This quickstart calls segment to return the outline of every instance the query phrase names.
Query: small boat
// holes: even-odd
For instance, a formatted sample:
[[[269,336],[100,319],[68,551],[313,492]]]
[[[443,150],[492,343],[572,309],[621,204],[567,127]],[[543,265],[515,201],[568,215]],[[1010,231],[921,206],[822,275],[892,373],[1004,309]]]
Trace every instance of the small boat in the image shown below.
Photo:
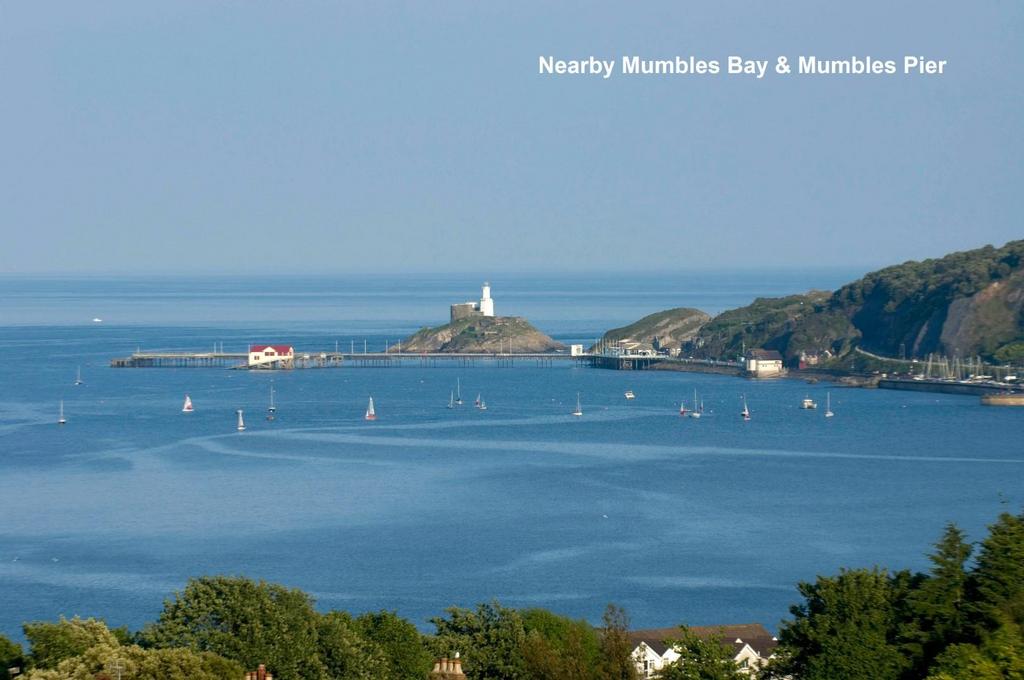
[[[189,395],[186,394],[185,397],[182,409],[182,413],[189,413],[193,412],[194,408],[191,400]]]
[[[807,410],[812,409],[816,409],[818,404],[809,397],[805,397],[802,401],[801,408]]]
[[[243,410],[239,409],[237,412],[238,419],[237,422],[237,431],[241,432],[245,430],[246,428],[243,417]]]
[[[826,406],[826,410],[824,414],[825,418],[830,418],[834,416],[834,414],[830,406],[830,392],[827,392],[826,399],[827,399]]]
[[[631,400],[635,399],[635,395],[633,391],[631,390],[627,390],[624,394],[626,400]]]
[[[743,397],[743,410],[741,411],[741,415],[744,421],[749,421],[751,418],[751,414],[746,401],[745,394]]]
[[[457,384],[456,393],[455,404],[460,406],[464,403],[461,395],[461,383],[459,378],[457,378]]]
[[[474,406],[479,409],[481,402],[481,395],[479,392],[474,402]]]
[[[698,408],[697,392],[695,388],[694,393],[694,408],[689,414],[690,418],[698,419],[701,417],[703,410],[702,406]]]
[[[82,379],[81,374],[81,370],[80,365],[77,370],[75,383],[74,383],[77,387],[85,383]]]
[[[481,398],[478,406],[479,410],[483,411],[487,411],[487,406],[484,400],[482,399]]]
[[[577,399],[576,408],[571,414],[578,417],[583,415],[580,399],[580,393],[577,393]]]
[[[372,421],[376,420],[376,416],[372,395],[369,399],[368,406],[364,418],[368,421]]]
[[[454,409],[455,405],[455,394],[453,390],[450,394],[450,399],[447,406],[448,409]]]
[[[93,323],[102,323],[103,321],[103,319],[98,317],[94,317],[92,320]]]
[[[680,403],[679,414],[682,418],[686,416],[688,412],[685,406],[685,401],[681,401]]]
[[[276,409],[274,398],[274,388],[271,383],[270,390],[270,401],[269,405],[267,409],[267,415],[266,417],[268,421],[272,421],[275,419]]]
[[[65,417],[64,412],[63,400],[60,401],[58,424],[63,426],[67,421]]]

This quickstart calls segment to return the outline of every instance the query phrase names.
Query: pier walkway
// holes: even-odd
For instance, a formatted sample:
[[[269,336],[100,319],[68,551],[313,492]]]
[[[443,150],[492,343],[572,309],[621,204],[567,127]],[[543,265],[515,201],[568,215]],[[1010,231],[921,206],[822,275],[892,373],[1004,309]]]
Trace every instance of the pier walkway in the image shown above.
[[[573,361],[590,365],[593,358],[589,355],[572,355],[564,353],[403,353],[393,352],[328,352],[296,353],[287,365],[280,364],[253,366],[252,370],[267,369],[331,368],[348,367],[387,367],[456,365],[472,366],[478,363],[501,366],[527,365],[548,366],[557,361]],[[110,366],[117,368],[146,368],[159,367],[182,368],[206,368],[211,367],[249,369],[248,354],[225,352],[184,352],[138,351],[127,357],[111,359]]]

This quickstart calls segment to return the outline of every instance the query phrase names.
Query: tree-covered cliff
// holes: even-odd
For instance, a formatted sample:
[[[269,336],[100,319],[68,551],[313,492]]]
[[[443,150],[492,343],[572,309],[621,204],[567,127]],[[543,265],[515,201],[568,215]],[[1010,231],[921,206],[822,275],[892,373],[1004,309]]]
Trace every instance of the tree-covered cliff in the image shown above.
[[[1024,361],[1024,241],[1015,241],[998,248],[990,246],[922,261],[912,261],[873,272],[829,294],[818,292],[773,299],[759,299],[750,305],[723,313],[704,325],[683,350],[702,356],[734,357],[744,348],[761,347],[778,350],[789,360],[803,352],[824,353],[843,358],[855,347],[886,356],[924,357],[930,353],[965,356],[979,355],[994,362]]]

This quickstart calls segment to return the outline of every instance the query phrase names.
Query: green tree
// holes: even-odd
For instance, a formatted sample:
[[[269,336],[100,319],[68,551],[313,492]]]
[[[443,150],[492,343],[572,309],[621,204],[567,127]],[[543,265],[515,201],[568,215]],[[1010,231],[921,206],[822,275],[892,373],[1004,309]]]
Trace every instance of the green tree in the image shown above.
[[[935,545],[935,551],[928,557],[933,565],[929,575],[914,588],[907,597],[910,619],[904,626],[903,637],[911,643],[917,645],[919,662],[916,675],[920,676],[938,654],[952,643],[962,641],[965,627],[965,604],[968,575],[966,565],[973,548],[966,542],[964,533],[954,524],[947,524],[941,539]]]
[[[25,661],[24,656],[24,652],[21,645],[12,641],[4,635],[0,634],[0,680],[9,680],[8,668],[14,667],[23,668]]]
[[[349,614],[335,611],[321,616],[317,630],[319,658],[326,670],[327,676],[331,680],[391,680],[393,677],[383,651],[374,643],[362,637]]]
[[[82,619],[77,616],[71,619],[61,618],[58,623],[48,622],[33,622],[24,624],[23,629],[30,646],[29,665],[35,668],[51,669],[56,668],[61,661],[81,655],[90,648],[99,645],[114,647],[119,646],[119,642],[102,621],[92,618]]]
[[[927,680],[1021,680],[1024,676],[1024,633],[1018,625],[1008,622],[989,635],[978,645],[964,643],[952,645],[938,657]]]
[[[147,627],[140,636],[145,645],[162,648],[186,647],[196,651],[209,651],[238,662],[250,669],[263,662],[278,680],[321,680],[327,676],[318,655],[317,630],[320,619],[309,596],[299,590],[242,578],[218,576],[194,579],[171,599],[167,600],[157,622]]]
[[[185,649],[144,649],[134,645],[124,646],[101,643],[86,650],[81,654],[65,659],[52,669],[36,669],[29,672],[24,680],[113,680],[117,678],[124,680],[240,680],[244,675],[244,669],[240,665],[210,653],[199,653]]]
[[[440,617],[431,620],[437,630],[432,642],[436,655],[451,656],[458,652],[462,654],[464,671],[470,680],[532,680],[523,655],[526,636],[522,618],[516,610],[503,607],[497,602],[480,604],[475,611],[456,607],[447,609],[448,618]]]
[[[724,641],[721,635],[713,635],[709,637],[698,636],[685,626],[681,626],[679,637],[667,641],[680,656],[676,661],[663,668],[656,677],[660,680],[746,680],[750,677],[742,672],[734,659],[735,653],[731,645]]]
[[[777,657],[770,667],[774,678],[789,675],[805,680],[896,680],[908,664],[895,641],[897,630],[896,604],[892,584],[887,571],[877,569],[843,570],[835,577],[819,577],[815,583],[800,583],[798,588],[805,602],[790,609],[795,619],[783,623]]]
[[[989,528],[989,535],[981,544],[969,584],[970,607],[976,635],[995,628],[1008,617],[1012,622],[1024,623],[1024,515],[1014,515],[1004,512]]]
[[[597,633],[590,624],[582,620],[574,620],[543,609],[535,608],[521,611],[526,637],[523,650],[523,656],[535,680],[590,680],[598,675],[600,664],[600,645]]]
[[[434,659],[426,647],[422,636],[412,623],[400,617],[395,612],[382,611],[362,614],[355,619],[356,628],[365,639],[374,643],[382,650],[388,662],[391,679],[396,680],[423,680],[430,670]]]
[[[601,656],[601,680],[636,680],[637,676],[636,666],[632,657],[633,647],[628,634],[629,628],[629,617],[623,608],[609,603],[602,617],[603,625],[600,636]]]

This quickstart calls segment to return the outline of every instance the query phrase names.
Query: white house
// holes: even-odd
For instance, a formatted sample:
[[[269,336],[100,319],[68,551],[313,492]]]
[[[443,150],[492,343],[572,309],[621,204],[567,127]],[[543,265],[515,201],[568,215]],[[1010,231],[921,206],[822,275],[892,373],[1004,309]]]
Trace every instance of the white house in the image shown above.
[[[778,641],[760,624],[739,624],[733,625],[698,627],[689,627],[690,632],[702,638],[717,636],[734,650],[734,661],[743,673],[752,674],[767,663],[773,654]],[[644,679],[653,678],[662,669],[680,658],[679,653],[665,641],[678,638],[681,632],[679,627],[630,631],[629,636],[633,649],[632,654],[639,676]]]
[[[747,352],[745,363],[747,374],[752,377],[759,378],[768,378],[779,377],[785,374],[783,363],[783,358],[779,352],[775,350],[754,349]]]
[[[294,350],[292,346],[284,345],[249,345],[248,368],[292,368],[294,364]]]

